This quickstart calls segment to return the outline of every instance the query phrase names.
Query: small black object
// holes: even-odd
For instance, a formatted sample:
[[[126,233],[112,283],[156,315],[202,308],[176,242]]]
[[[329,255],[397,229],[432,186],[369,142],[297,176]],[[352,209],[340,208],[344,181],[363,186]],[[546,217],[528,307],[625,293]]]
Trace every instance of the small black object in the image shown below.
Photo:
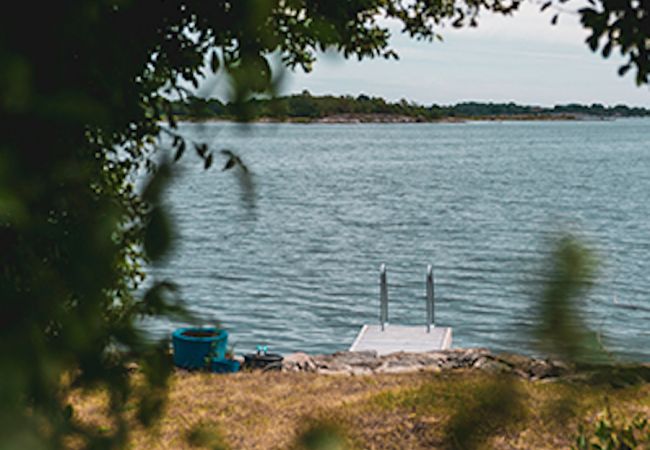
[[[244,363],[243,367],[246,369],[268,371],[277,371],[281,370],[283,358],[280,354],[266,353],[250,353],[244,355]]]

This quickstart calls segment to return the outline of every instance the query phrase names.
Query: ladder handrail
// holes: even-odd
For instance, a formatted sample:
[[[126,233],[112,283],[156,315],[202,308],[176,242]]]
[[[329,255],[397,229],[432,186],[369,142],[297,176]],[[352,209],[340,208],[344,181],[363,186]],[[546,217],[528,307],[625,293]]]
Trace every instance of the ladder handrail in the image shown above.
[[[380,318],[381,330],[384,331],[385,325],[388,321],[388,294],[387,285],[386,266],[382,263],[380,267]]]
[[[426,325],[427,333],[430,333],[432,326],[435,326],[435,314],[434,289],[433,268],[431,264],[428,263],[426,273]],[[379,318],[382,332],[383,332],[388,321],[388,296],[387,281],[386,266],[383,262],[380,266],[380,313]]]
[[[431,264],[427,265],[426,282],[426,303],[427,323],[426,321],[427,332],[429,333],[431,329],[431,326],[435,324],[434,309],[434,292],[433,273],[433,269]]]

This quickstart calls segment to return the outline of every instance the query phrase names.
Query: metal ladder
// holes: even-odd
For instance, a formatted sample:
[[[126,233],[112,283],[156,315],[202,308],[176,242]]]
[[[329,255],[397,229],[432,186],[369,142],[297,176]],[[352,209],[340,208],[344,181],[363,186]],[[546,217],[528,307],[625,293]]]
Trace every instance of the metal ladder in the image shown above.
[[[433,271],[432,265],[428,264],[426,271],[426,327],[427,333],[431,333],[431,327],[435,326],[434,305],[434,294]],[[386,265],[382,263],[380,267],[380,319],[381,331],[385,331],[385,326],[388,322],[388,293],[387,284]]]

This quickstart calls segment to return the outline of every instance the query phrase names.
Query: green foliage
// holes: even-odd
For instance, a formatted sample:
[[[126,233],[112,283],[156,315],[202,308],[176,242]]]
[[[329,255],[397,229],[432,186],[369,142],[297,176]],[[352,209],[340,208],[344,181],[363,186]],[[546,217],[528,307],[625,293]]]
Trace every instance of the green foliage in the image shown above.
[[[631,107],[624,105],[617,105],[610,107],[603,106],[602,104],[583,105],[575,104],[569,104],[565,105],[558,105],[553,108],[553,112],[580,115],[587,115],[605,117],[645,117],[650,116],[650,110],[646,108],[636,107]]]
[[[650,445],[650,427],[648,423],[648,418],[642,415],[636,415],[633,419],[628,419],[619,416],[612,413],[609,407],[599,414],[595,424],[589,429],[583,425],[580,426],[579,434],[575,441],[575,445],[572,446],[572,450],[634,450],[647,449]]]
[[[555,115],[611,117],[650,116],[650,109],[620,105],[608,107],[599,104],[585,105],[576,104],[558,105],[551,108],[504,103],[489,103],[465,102],[450,106],[431,105],[427,107],[403,100],[399,102],[389,102],[379,97],[369,97],[362,94],[355,98],[350,96],[313,96],[306,90],[302,94],[267,99],[255,98],[245,102],[243,107],[247,113],[247,119],[272,118],[278,120],[312,120],[335,116],[347,115],[363,119],[365,115],[379,116],[383,115],[404,116],[420,121],[432,121],[447,117],[466,118],[476,118],[517,116],[536,117],[551,117]],[[191,97],[186,102],[176,101],[173,105],[173,112],[181,118],[198,120],[214,118],[227,119],[237,119],[242,106],[234,103],[223,103],[216,99],[206,99]]]
[[[119,448],[125,444],[129,428],[125,415],[128,400],[137,400],[137,417],[143,425],[151,424],[164,405],[166,380],[171,370],[164,343],[149,343],[138,330],[137,320],[143,316],[183,313],[178,291],[170,280],[154,280],[144,296],[134,295],[144,276],[143,264],[162,262],[171,248],[173,232],[160,195],[169,176],[167,164],[153,153],[169,150],[177,160],[191,146],[209,169],[215,154],[205,143],[188,143],[175,130],[176,106],[169,98],[184,100],[190,95],[187,84],[197,87],[208,69],[222,72],[232,81],[231,112],[243,120],[249,117],[246,102],[258,94],[273,94],[279,78],[270,71],[267,56],[276,54],[286,67],[310,70],[318,50],[335,49],[348,58],[393,57],[386,18],[401,21],[404,32],[415,38],[432,39],[443,21],[455,26],[474,25],[480,11],[511,13],[520,3],[516,0],[450,0],[445,2],[378,0],[323,1],[309,0],[169,1],[149,2],[129,0],[78,0],[40,3],[16,2],[0,16],[0,282],[0,448],[64,448],[69,438],[88,448]],[[77,421],[67,402],[71,389],[88,389],[102,387],[110,393],[110,427],[102,433]],[[629,50],[640,71],[648,58],[639,45],[637,32],[616,38],[618,45]],[[221,112],[223,105],[195,99],[190,101],[198,116]],[[136,389],[129,382],[129,363],[137,361],[144,374],[144,385]],[[151,179],[142,195],[134,188],[134,173],[146,167]],[[311,100],[300,97],[294,107],[313,115]],[[160,133],[172,138],[171,148],[162,148]],[[248,176],[240,178],[245,193],[253,188]],[[358,102],[370,108],[377,102],[361,97]],[[243,174],[245,165],[232,163]],[[270,103],[270,109],[284,106]]]
[[[441,117],[437,107],[429,108],[405,102],[391,103],[379,97],[372,98],[362,95],[356,98],[349,96],[313,96],[307,90],[301,94],[284,97],[276,97],[268,99],[256,98],[248,100],[244,105],[233,103],[224,104],[215,99],[191,99],[187,102],[174,102],[174,110],[180,117],[196,119],[214,118],[237,119],[242,107],[247,113],[246,118],[250,120],[264,117],[282,120],[289,119],[316,119],[336,115],[357,115],[372,114],[401,115],[415,118],[421,120],[433,120]],[[197,109],[202,111],[201,115],[194,113]]]
[[[341,427],[331,422],[323,421],[315,421],[308,426],[300,435],[297,442],[297,448],[308,450],[344,450],[349,448],[345,438],[345,434]]]
[[[590,330],[582,315],[582,304],[595,276],[595,260],[591,253],[573,236],[566,236],[557,241],[548,259],[546,271],[546,280],[539,297],[537,308],[536,334],[540,349],[548,354],[568,361],[580,363],[602,363],[609,362],[609,358],[596,334]]]
[[[185,86],[197,86],[207,70],[222,71],[232,82],[231,104],[241,105],[255,94],[273,92],[279,78],[270,72],[267,56],[277,54],[286,67],[309,70],[318,50],[335,49],[347,57],[393,57],[384,18],[401,19],[406,33],[423,39],[435,36],[434,25],[446,20],[461,24],[471,22],[481,10],[512,11],[517,2],[458,0],[436,5],[424,0],[412,2],[354,0],[346,2],[255,0],[201,2],[195,1],[78,0],[37,4],[18,2],[0,16],[0,277],[0,448],[63,448],[70,438],[87,448],[122,448],[130,428],[125,416],[128,401],[135,400],[139,422],[148,426],[164,406],[166,379],[171,367],[164,343],[149,343],[136,327],[142,316],[182,314],[179,291],[170,280],[153,280],[145,295],[135,295],[144,278],[143,265],[162,262],[171,249],[173,230],[160,196],[170,175],[170,166],[154,153],[169,151],[176,160],[192,147],[208,169],[214,160],[214,150],[200,142],[188,142],[175,131],[173,98],[184,100],[191,94]],[[109,427],[101,433],[79,422],[68,406],[70,390],[100,387],[110,393]],[[240,174],[243,193],[248,199],[253,185],[241,161],[231,158]],[[194,114],[219,113],[221,105],[193,99]],[[144,386],[132,387],[128,368],[134,360],[144,373]],[[136,172],[147,168],[150,179],[142,194],[133,186]],[[171,139],[171,149],[159,138],[162,132]],[[245,108],[235,113],[245,119]]]
[[[522,395],[518,391],[513,379],[506,377],[491,379],[475,388],[466,404],[457,410],[450,420],[446,432],[452,448],[469,450],[479,448],[492,436],[504,433],[509,424],[519,421],[524,415],[524,409],[522,405]]]
[[[593,386],[621,388],[637,385],[642,385],[650,382],[650,367],[643,364],[613,364],[609,365],[600,365],[593,367],[585,367],[585,372],[584,377],[586,382]]]
[[[520,105],[513,103],[488,103],[466,102],[442,109],[444,113],[452,116],[469,117],[496,116],[521,115],[545,115],[562,114],[578,116],[619,117],[636,117],[650,116],[650,110],[645,108],[635,107],[629,107],[625,105],[619,105],[612,107],[606,107],[600,104],[585,105],[577,104],[557,105],[551,108],[535,106]]]
[[[404,411],[422,416],[429,416],[443,411],[448,420],[444,427],[442,436],[447,448],[462,449],[471,449],[480,448],[494,436],[504,434],[518,427],[527,420],[527,413],[524,404],[530,400],[522,389],[518,378],[509,374],[497,375],[475,373],[451,374],[445,377],[432,376],[430,380],[416,388],[407,388],[397,393],[387,391],[372,398],[372,410]]]
[[[215,425],[210,425],[201,423],[194,426],[186,433],[185,438],[186,442],[191,446],[205,449],[216,450],[226,450],[230,448],[227,444],[220,429]]]
[[[588,0],[588,5],[574,0],[548,0],[542,4],[541,10],[557,5],[576,3],[583,7],[577,11],[580,16],[581,23],[590,33],[585,42],[593,52],[600,51],[602,56],[608,58],[616,49],[626,59],[625,63],[619,67],[618,73],[623,77],[631,68],[636,68],[636,81],[637,85],[648,84],[650,73],[650,41],[648,37],[650,32],[650,3],[644,0]],[[556,24],[559,14],[555,14],[552,19],[552,23]]]

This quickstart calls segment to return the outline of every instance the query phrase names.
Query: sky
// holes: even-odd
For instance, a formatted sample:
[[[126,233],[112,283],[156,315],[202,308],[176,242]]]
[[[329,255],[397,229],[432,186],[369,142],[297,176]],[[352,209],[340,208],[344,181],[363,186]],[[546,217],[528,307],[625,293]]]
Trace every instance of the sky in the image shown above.
[[[281,90],[281,94],[298,93],[306,89],[315,95],[331,94],[356,96],[360,94],[383,97],[392,101],[404,99],[426,105],[434,103],[445,105],[464,101],[507,102],[545,106],[572,103],[615,105],[621,103],[633,106],[650,107],[650,90],[649,86],[639,87],[635,84],[632,69],[625,77],[619,77],[616,71],[623,58],[614,54],[608,59],[592,52],[584,42],[588,32],[579,25],[579,16],[570,12],[560,13],[558,25],[552,26],[549,21],[557,11],[539,12],[539,5],[525,2],[514,16],[506,17],[487,13],[481,17],[477,28],[454,29],[449,26],[439,30],[443,37],[443,42],[417,42],[400,33],[397,24],[387,23],[392,32],[391,46],[400,56],[400,60],[347,60],[331,54],[319,54],[313,72],[306,74],[299,70],[287,74]]]

